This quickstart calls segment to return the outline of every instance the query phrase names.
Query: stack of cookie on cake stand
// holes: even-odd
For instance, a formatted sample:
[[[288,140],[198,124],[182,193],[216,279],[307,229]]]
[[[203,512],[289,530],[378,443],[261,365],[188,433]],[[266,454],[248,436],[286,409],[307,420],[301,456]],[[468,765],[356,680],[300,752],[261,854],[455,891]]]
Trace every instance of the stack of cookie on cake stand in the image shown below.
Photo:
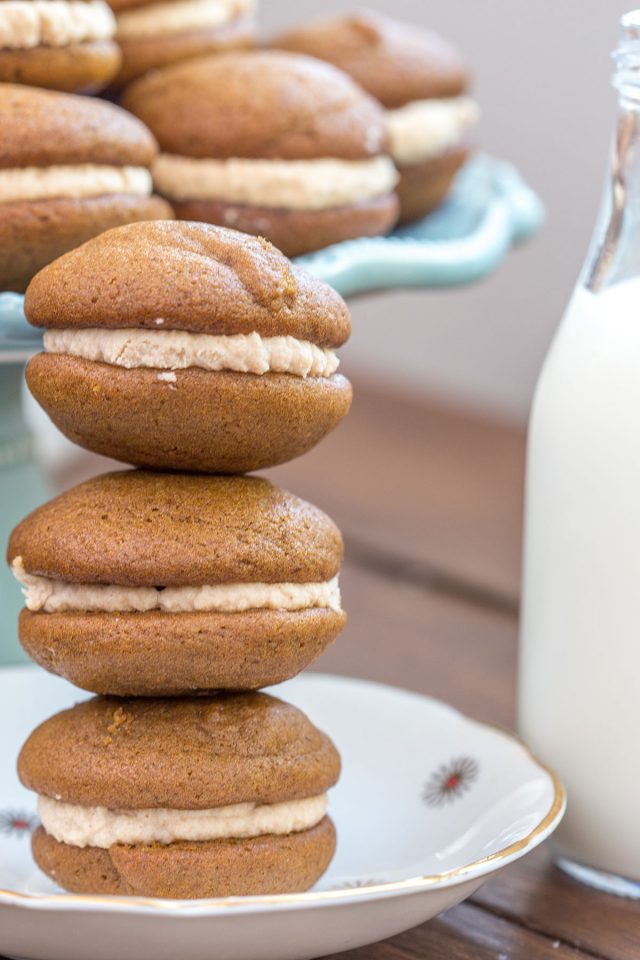
[[[89,449],[136,466],[88,480],[41,507],[20,523],[11,536],[7,557],[27,599],[20,621],[20,641],[35,662],[97,696],[49,719],[30,736],[18,758],[21,781],[38,794],[41,825],[32,838],[36,861],[58,884],[74,892],[193,898],[308,890],[324,872],[335,850],[335,829],[327,814],[327,792],[338,779],[340,762],[335,746],[299,710],[258,689],[291,678],[317,658],[345,625],[337,580],[343,552],[341,533],[322,511],[248,471],[281,463],[313,447],[349,410],[352,387],[338,372],[336,350],[350,335],[349,313],[338,293],[292,264],[266,241],[202,223],[155,221],[114,228],[53,262],[33,278],[24,305],[29,322],[45,328],[44,349],[27,369],[28,386],[64,434]]]

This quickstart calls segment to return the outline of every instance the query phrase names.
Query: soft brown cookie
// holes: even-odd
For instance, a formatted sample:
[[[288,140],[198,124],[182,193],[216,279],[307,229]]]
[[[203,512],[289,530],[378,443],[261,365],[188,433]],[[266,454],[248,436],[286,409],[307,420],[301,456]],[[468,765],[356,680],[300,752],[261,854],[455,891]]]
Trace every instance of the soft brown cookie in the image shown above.
[[[82,97],[10,84],[0,84],[0,285],[0,290],[23,291],[34,274],[57,257],[111,227],[135,221],[170,217],[173,213],[166,201],[152,195],[148,169],[157,151],[155,139],[143,124],[116,106]]]
[[[207,54],[215,54],[232,50],[251,49],[255,44],[255,24],[251,18],[242,18],[222,27],[208,27],[162,36],[122,39],[120,45],[122,56],[122,66],[114,83],[123,86],[151,71],[179,62]]]
[[[108,849],[92,847],[81,848],[58,842],[41,827],[33,834],[32,849],[34,858],[39,867],[59,885],[70,892],[112,895],[146,896],[177,899],[192,899],[303,892],[312,887],[326,871],[333,857],[336,846],[335,826],[326,815],[317,825],[303,831],[286,835],[268,835],[245,839],[217,840],[206,842],[176,842],[169,845],[114,845]]]
[[[116,26],[113,14],[104,0],[87,0],[81,4],[61,0],[55,5],[45,5],[46,9],[28,0],[15,0],[9,5],[0,3],[0,82],[18,83],[68,92],[94,93],[105,87],[117,73],[121,64],[121,53],[114,39]]]
[[[38,47],[28,50],[0,50],[0,82],[21,84],[72,93],[94,94],[108,85],[120,68],[122,57],[121,51],[113,40],[99,40],[59,48]]]
[[[391,151],[401,176],[398,188],[402,222],[420,218],[438,206],[446,196],[454,176],[468,153],[466,133],[477,117],[477,107],[465,94],[469,83],[468,72],[458,51],[444,39],[433,32],[400,22],[373,11],[363,10],[350,15],[317,20],[282,34],[273,41],[274,47],[311,55],[336,65],[351,76],[386,108],[391,141]]]
[[[387,153],[389,145],[382,109],[342,72],[309,57],[282,52],[262,51],[201,58],[169,67],[135,82],[125,92],[122,103],[147,123],[157,136],[163,152],[154,165],[155,189],[176,204],[182,218],[194,217],[264,235],[291,256],[357,236],[385,233],[395,225],[398,211],[393,191],[397,177]]]
[[[340,759],[330,739],[314,727],[300,710],[264,693],[181,700],[134,700],[98,697],[53,716],[30,735],[19,756],[18,769],[22,784],[38,793],[42,827],[34,836],[33,851],[39,865],[60,884],[76,892],[191,898],[285,892],[308,889],[326,869],[335,848],[335,832],[326,814],[326,793],[339,777]],[[97,818],[93,812],[96,807],[104,808]]]
[[[303,53],[334,64],[351,76],[366,90],[388,109],[394,109],[416,100],[455,97],[462,93],[468,85],[468,72],[458,51],[442,37],[433,32],[412,24],[406,24],[372,10],[361,10],[351,14],[315,20],[279,35],[272,42],[273,47]]]
[[[107,196],[77,200],[71,199],[54,199],[0,203],[0,290],[23,291],[35,272],[66,252],[108,229],[137,220],[164,219],[172,215],[171,207],[161,198],[156,196],[140,197],[112,194]]]
[[[399,201],[394,193],[345,207],[316,211],[276,209],[262,206],[233,204],[210,200],[177,202],[173,206],[175,214],[179,219],[221,223],[250,234],[267,236],[288,257],[297,257],[356,236],[374,236],[386,233],[397,223],[399,212]]]
[[[246,472],[286,461],[307,451],[342,419],[351,405],[351,384],[336,372],[335,348],[346,342],[351,327],[345,302],[330,287],[296,267],[266,241],[203,223],[141,223],[107,232],[50,265],[32,281],[24,301],[29,322],[47,328],[44,352],[30,362],[27,376],[31,391],[62,431],[79,445],[137,465],[218,473]]]
[[[456,175],[468,158],[470,152],[468,146],[462,144],[432,159],[419,163],[399,167],[401,177],[397,190],[401,205],[402,214],[401,218],[403,222],[410,222],[425,216],[440,205],[448,193]]]
[[[20,638],[27,653],[41,666],[92,692],[142,696],[175,695],[198,690],[254,689],[290,678],[318,657],[345,625],[337,582],[343,552],[341,534],[325,513],[260,478],[228,478],[126,471],[89,480],[36,510],[12,532],[7,557],[25,588],[28,608],[20,618]]]

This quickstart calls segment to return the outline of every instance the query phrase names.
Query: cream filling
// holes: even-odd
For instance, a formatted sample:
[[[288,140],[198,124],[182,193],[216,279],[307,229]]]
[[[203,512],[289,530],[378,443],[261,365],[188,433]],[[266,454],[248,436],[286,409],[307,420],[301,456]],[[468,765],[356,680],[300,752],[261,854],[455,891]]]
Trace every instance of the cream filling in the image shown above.
[[[83,164],[79,165],[50,166],[41,168],[31,167],[0,170],[0,203],[60,198],[69,199],[80,199],[115,194],[149,196],[152,191],[152,182],[150,173],[146,168],[129,166],[119,167],[104,165]]]
[[[416,163],[437,157],[459,143],[468,129],[478,121],[480,113],[477,103],[469,97],[462,96],[456,98],[424,100],[411,102],[399,109],[387,112],[387,123],[391,140],[391,153],[395,161],[401,165]]]
[[[105,329],[74,329],[48,330],[44,335],[44,349],[50,353],[65,354],[131,369],[145,367],[174,370],[196,367],[211,371],[227,370],[261,375],[270,372],[286,373],[302,377],[329,377],[338,369],[339,361],[335,352],[290,336],[262,337],[257,333],[234,335],[197,334],[179,330]]]
[[[1,0],[0,5],[0,49],[24,50],[41,46],[62,47],[79,42],[109,39],[114,36],[116,27],[115,17],[104,0]]]
[[[157,190],[168,198],[180,201],[195,199],[299,210],[321,210],[343,206],[385,195],[393,190],[397,182],[397,173],[391,159],[385,156],[353,161],[330,158],[303,160],[277,160],[232,158],[224,160],[210,159],[196,159],[161,153],[153,163],[152,172]]]
[[[327,582],[307,583],[236,583],[195,586],[169,587],[162,589],[151,587],[69,583],[27,573],[21,557],[16,557],[12,565],[12,571],[22,587],[26,606],[30,611],[52,613],[73,611],[118,613],[160,611],[172,613],[217,611],[224,612],[241,612],[254,609],[293,611],[316,608],[327,608],[341,613],[341,600],[338,576]]]
[[[282,835],[304,831],[317,825],[326,814],[328,803],[327,794],[274,804],[245,803],[205,810],[148,809],[138,810],[112,810],[102,807],[86,807],[67,803],[45,796],[38,797],[38,811],[44,830],[58,841],[76,847],[96,847],[106,849],[115,844],[169,844],[176,841],[208,841],[220,839],[248,838],[271,834]]]
[[[117,17],[117,36],[118,40],[129,39],[140,39],[163,36],[206,28],[214,28],[221,27],[242,16],[252,13],[255,5],[255,0],[173,0],[173,2],[155,3],[119,13]]]

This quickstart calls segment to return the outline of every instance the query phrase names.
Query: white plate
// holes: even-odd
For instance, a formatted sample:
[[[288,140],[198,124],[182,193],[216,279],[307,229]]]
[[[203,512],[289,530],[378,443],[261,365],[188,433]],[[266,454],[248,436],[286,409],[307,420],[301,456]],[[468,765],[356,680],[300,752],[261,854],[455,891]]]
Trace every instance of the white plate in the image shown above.
[[[564,791],[553,774],[535,761],[526,748],[508,734],[466,718],[445,704],[394,688],[351,679],[309,674],[282,685],[273,692],[297,705],[335,740],[343,756],[344,772],[331,800],[331,812],[338,830],[338,852],[327,874],[313,891],[303,894],[200,901],[176,901],[72,895],[62,892],[38,871],[30,857],[28,837],[35,818],[34,796],[21,788],[14,773],[16,754],[34,725],[84,696],[74,687],[30,667],[0,669],[0,860],[0,954],[36,960],[209,960],[301,960],[364,945],[393,935],[429,919],[470,895],[488,876],[534,848],[556,828],[564,809]]]

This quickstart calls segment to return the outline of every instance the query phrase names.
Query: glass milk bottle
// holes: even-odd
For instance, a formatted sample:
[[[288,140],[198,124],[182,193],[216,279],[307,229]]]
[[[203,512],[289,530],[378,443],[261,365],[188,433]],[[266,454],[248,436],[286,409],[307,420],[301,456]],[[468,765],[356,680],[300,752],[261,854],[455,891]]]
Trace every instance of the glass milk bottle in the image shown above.
[[[590,256],[547,357],[537,387],[529,428],[519,696],[520,732],[540,758],[554,768],[568,789],[568,811],[556,835],[554,851],[558,864],[580,880],[617,893],[640,898],[640,10],[623,17],[621,45],[615,55],[619,110],[603,213]]]

